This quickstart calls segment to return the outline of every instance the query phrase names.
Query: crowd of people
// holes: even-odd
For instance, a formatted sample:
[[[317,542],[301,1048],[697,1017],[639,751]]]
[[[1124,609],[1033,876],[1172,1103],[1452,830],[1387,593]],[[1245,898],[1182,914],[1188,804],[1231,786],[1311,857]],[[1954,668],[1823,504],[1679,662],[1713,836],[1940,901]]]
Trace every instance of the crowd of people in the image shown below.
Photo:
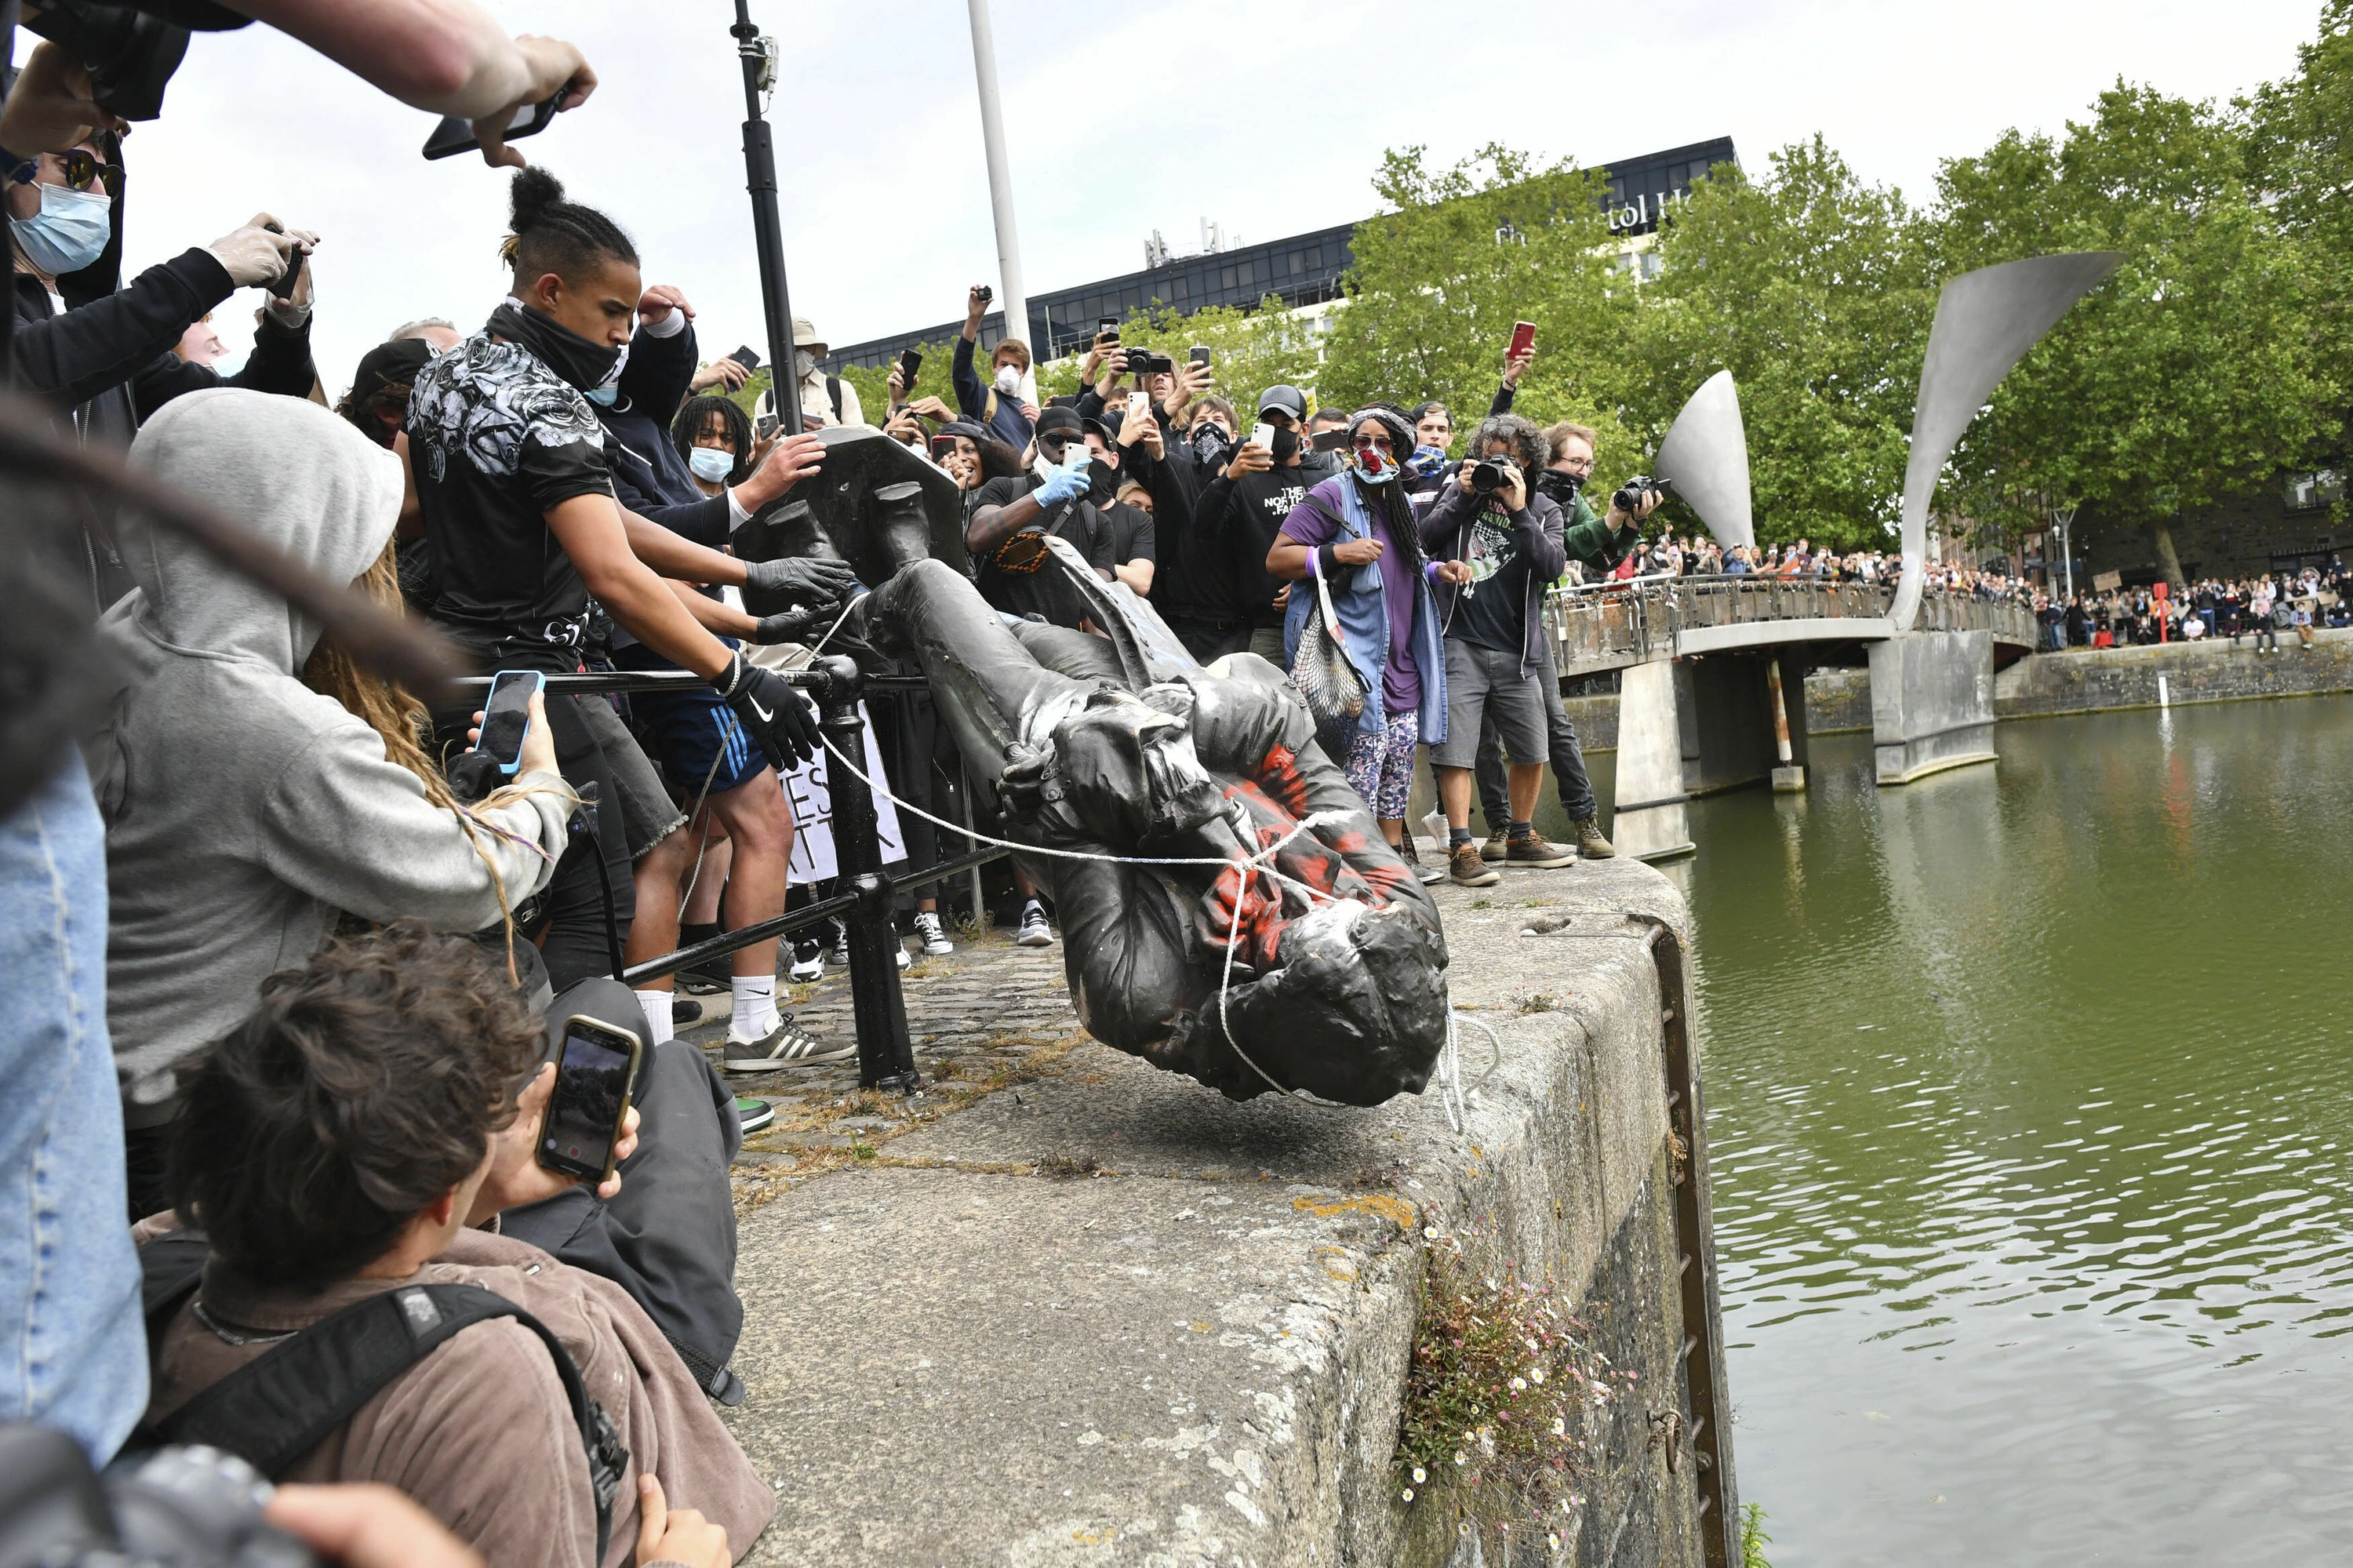
[[[2353,572],[2333,555],[2327,563],[2235,578],[2200,578],[2179,592],[2158,592],[2156,585],[2113,588],[2069,597],[2038,597],[2035,607],[2047,651],[2078,648],[2096,649],[2227,638],[2235,648],[2250,639],[2258,654],[2278,652],[2280,631],[2293,632],[2301,649],[2312,648],[2316,628],[2353,626]]]

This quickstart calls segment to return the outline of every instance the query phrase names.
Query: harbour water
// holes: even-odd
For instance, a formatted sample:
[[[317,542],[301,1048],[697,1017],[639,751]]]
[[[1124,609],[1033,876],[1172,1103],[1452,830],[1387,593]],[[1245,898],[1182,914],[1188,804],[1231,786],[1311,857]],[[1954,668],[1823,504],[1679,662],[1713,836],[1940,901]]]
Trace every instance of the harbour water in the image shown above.
[[[1665,868],[1691,896],[1740,1492],[1766,1508],[1774,1565],[2299,1564],[2353,1562],[2353,986],[2346,940],[2353,848],[2353,697],[2324,697],[2003,724],[1999,763],[1878,790],[1866,735],[1818,738],[1808,793],[1739,792],[1694,805],[1694,857]]]

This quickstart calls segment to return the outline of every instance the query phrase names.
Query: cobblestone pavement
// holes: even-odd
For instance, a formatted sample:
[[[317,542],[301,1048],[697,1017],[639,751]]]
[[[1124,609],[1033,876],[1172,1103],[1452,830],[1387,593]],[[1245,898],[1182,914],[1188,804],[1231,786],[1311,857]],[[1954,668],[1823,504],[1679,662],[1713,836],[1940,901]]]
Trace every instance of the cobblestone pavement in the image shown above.
[[[980,935],[954,931],[955,954],[917,960],[901,976],[914,1055],[924,1086],[913,1097],[860,1091],[856,1058],[771,1073],[726,1075],[737,1094],[772,1101],[777,1118],[747,1139],[732,1173],[739,1213],[815,1175],[858,1160],[871,1160],[892,1139],[997,1088],[1027,1081],[1084,1038],[1070,1002],[1061,942],[1039,949],[1016,947],[1008,929]],[[780,979],[778,1004],[820,1040],[846,1042],[855,1039],[848,970],[831,964],[815,983],[791,987]],[[707,1022],[679,1032],[716,1058],[727,1033],[728,997],[700,997]]]

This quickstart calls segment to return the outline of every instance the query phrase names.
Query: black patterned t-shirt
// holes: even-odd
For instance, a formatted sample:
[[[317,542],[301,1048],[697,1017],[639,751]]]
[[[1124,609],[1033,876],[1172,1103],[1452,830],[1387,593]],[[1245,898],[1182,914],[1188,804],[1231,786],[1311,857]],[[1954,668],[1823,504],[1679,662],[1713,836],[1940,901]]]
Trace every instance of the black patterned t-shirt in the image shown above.
[[[544,520],[547,510],[575,496],[613,493],[600,425],[588,400],[522,346],[481,333],[427,364],[414,383],[406,428],[424,529],[432,552],[435,585],[427,613],[479,650],[498,644],[500,662],[556,671],[575,667],[588,597],[576,570]]]

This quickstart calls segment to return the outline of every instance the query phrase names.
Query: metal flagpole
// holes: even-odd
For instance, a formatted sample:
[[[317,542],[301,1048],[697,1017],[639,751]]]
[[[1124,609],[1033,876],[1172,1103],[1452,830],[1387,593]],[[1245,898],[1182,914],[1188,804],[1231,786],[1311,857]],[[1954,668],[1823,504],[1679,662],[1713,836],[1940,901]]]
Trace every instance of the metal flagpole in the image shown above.
[[[999,263],[999,304],[1004,313],[1004,335],[1028,339],[1030,334],[1003,128],[998,101],[996,58],[987,0],[968,0],[972,45]],[[1049,356],[1046,344],[1032,344],[1032,352],[1039,360]]]
[[[774,85],[774,39],[763,38],[748,16],[748,0],[735,0],[736,21],[729,31],[737,40],[743,69],[747,116],[744,125],[744,146],[767,334],[772,391],[783,430],[793,435],[802,431],[798,377],[795,370],[795,345],[781,242],[776,175],[771,129],[761,111],[760,95],[764,82]]]

